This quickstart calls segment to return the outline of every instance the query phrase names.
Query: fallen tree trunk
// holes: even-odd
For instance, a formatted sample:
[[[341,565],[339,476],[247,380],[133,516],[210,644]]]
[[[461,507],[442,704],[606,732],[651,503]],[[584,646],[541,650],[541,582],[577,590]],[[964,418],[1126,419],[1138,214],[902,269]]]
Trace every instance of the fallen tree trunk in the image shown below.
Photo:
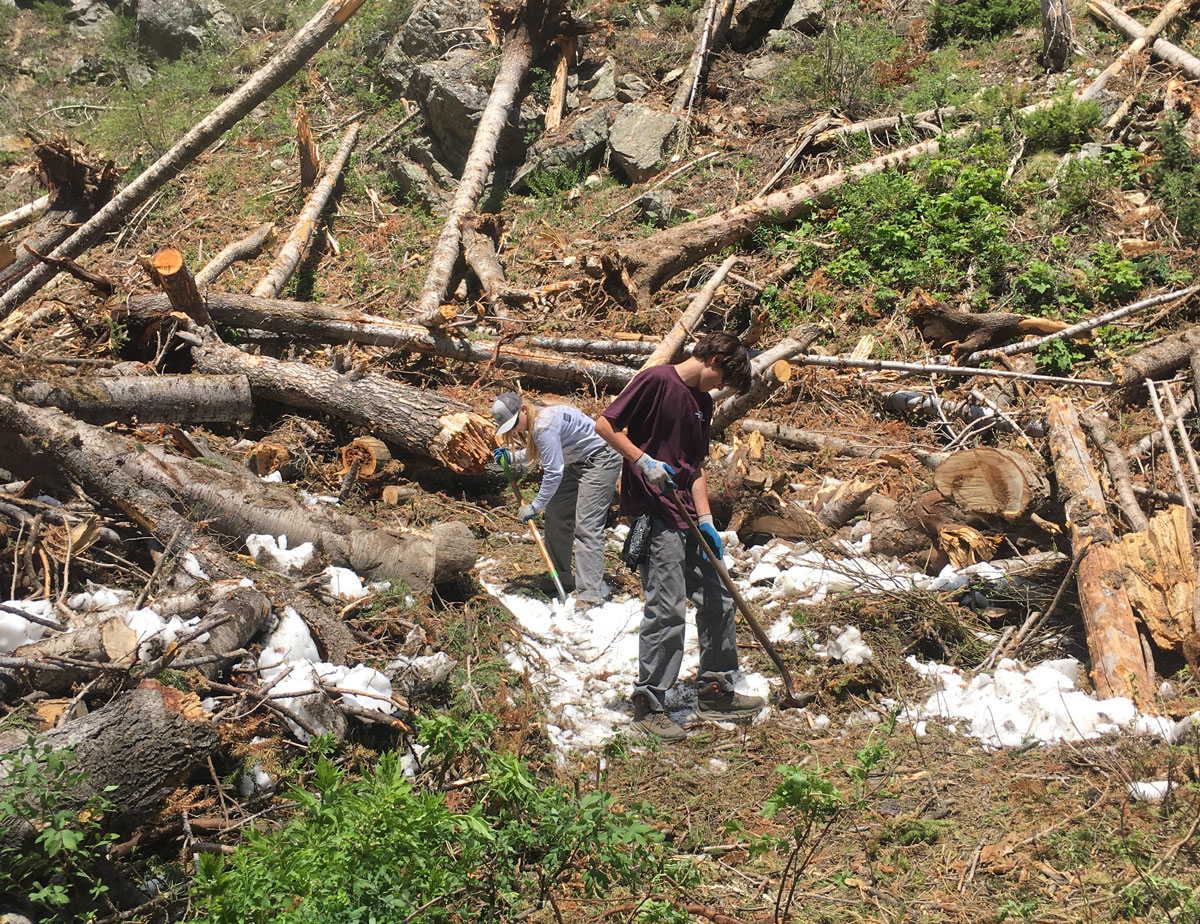
[[[317,12],[270,61],[117,195],[49,254],[56,259],[77,257],[97,243],[131,211],[146,201],[156,189],[178,176],[182,169],[301,68],[357,10],[365,0],[329,0]],[[58,271],[43,264],[34,269],[0,297],[0,319],[4,318],[47,283]]]
[[[40,407],[55,407],[89,422],[104,424],[114,422],[162,422],[188,424],[215,422],[248,424],[253,416],[253,405],[249,380],[243,375],[189,375],[154,376],[88,376],[65,380],[61,385],[44,382],[17,384],[12,391],[13,396],[23,402]]]
[[[458,473],[479,474],[491,459],[494,424],[465,405],[432,392],[407,386],[373,373],[339,374],[332,369],[248,354],[210,340],[192,351],[198,368],[202,372],[247,375],[254,393],[285,404],[331,415],[366,427],[382,438],[403,447],[408,453],[433,460]]]
[[[1049,439],[1060,496],[1065,508],[1074,553],[1079,561],[1076,581],[1092,666],[1091,674],[1098,698],[1130,697],[1143,712],[1155,711],[1154,692],[1121,569],[1121,559],[1114,548],[1116,538],[1109,523],[1102,490],[1087,452],[1085,439],[1073,404],[1067,399],[1052,396],[1045,402]]]
[[[660,231],[643,240],[622,243],[618,247],[619,258],[629,273],[636,297],[643,292],[652,293],[676,275],[705,257],[740,241],[763,223],[782,224],[795,220],[822,197],[848,182],[866,176],[877,174],[939,149],[939,140],[932,139],[909,147],[783,190],[765,195],[709,216]]]
[[[501,134],[523,79],[535,56],[546,43],[562,12],[553,0],[525,0],[512,9],[497,5],[488,9],[494,31],[503,35],[500,66],[485,108],[482,114],[443,228],[430,254],[426,279],[417,305],[418,323],[433,328],[445,325],[454,316],[451,308],[448,316],[442,310],[455,264],[460,252],[462,221],[475,206],[483,191]]]
[[[231,243],[224,248],[196,274],[195,280],[198,287],[205,288],[236,261],[254,259],[265,247],[269,245],[275,234],[275,226],[269,222],[260,226],[244,239]]]
[[[1161,9],[1149,25],[1143,29],[1140,35],[1114,60],[1077,97],[1084,101],[1096,98],[1105,87],[1110,79],[1117,74],[1144,49],[1150,45],[1170,22],[1176,16],[1189,5],[1190,0],[1169,0]]]
[[[1133,490],[1132,481],[1127,458],[1120,448],[1111,437],[1106,425],[1098,414],[1091,411],[1083,411],[1079,416],[1093,443],[1103,456],[1121,508],[1134,531],[1144,531],[1149,527],[1149,523],[1137,500]]]
[[[334,564],[350,568],[370,580],[403,580],[417,593],[428,592],[432,584],[459,577],[473,566],[478,552],[470,530],[462,523],[436,524],[427,536],[414,532],[399,533],[366,522],[323,504],[305,508],[289,486],[265,482],[239,466],[227,470],[170,454],[158,446],[143,446],[50,409],[39,409],[0,398],[0,418],[20,433],[39,438],[56,456],[64,444],[75,447],[71,462],[108,475],[108,492],[120,499],[144,485],[222,534],[243,542],[247,534],[287,535],[293,546],[309,541]]]
[[[1013,519],[1043,508],[1050,498],[1050,486],[1037,459],[1011,450],[984,447],[951,453],[934,470],[934,484],[938,491],[967,513]]]
[[[260,297],[276,297],[284,288],[299,264],[312,239],[317,223],[335,188],[361,129],[361,123],[355,122],[349,128],[338,150],[328,166],[324,176],[307,201],[291,233],[281,249],[273,265],[251,292]]]
[[[1194,600],[1197,579],[1194,547],[1186,511],[1182,506],[1174,505],[1149,521],[1145,530],[1125,534],[1116,547],[1126,581],[1125,585],[1133,607],[1142,618],[1155,644],[1167,651],[1181,651],[1185,641],[1200,629],[1195,623]]]
[[[1135,19],[1113,5],[1102,0],[1090,0],[1087,7],[1093,15],[1108,22],[1130,39],[1140,39],[1146,29]],[[1200,60],[1173,43],[1161,38],[1156,38],[1149,49],[1155,56],[1179,69],[1193,79],[1200,80]]]
[[[476,364],[487,363],[549,381],[579,384],[584,382],[606,390],[620,391],[636,373],[629,367],[493,342],[458,338],[425,327],[321,304],[262,299],[247,295],[209,292],[206,297],[206,308],[217,323],[237,328],[262,330],[322,343],[355,343],[412,351]],[[164,295],[151,295],[130,299],[127,316],[141,322],[155,321],[171,308]],[[643,344],[632,345],[629,354],[644,352]]]
[[[1122,388],[1122,398],[1128,402],[1144,390],[1145,379],[1162,379],[1190,362],[1192,352],[1200,348],[1200,328],[1193,327],[1180,332],[1119,361],[1116,367],[1117,380]]]
[[[824,332],[818,325],[808,324],[800,330],[797,337],[789,337],[752,360],[752,384],[748,390],[740,394],[723,391],[716,395],[714,401],[716,405],[711,427],[713,433],[719,435],[738,419],[770,398],[776,390],[791,381],[790,359],[805,352]]]
[[[992,408],[964,400],[950,400],[941,398],[935,394],[905,390],[900,390],[881,396],[882,404],[892,411],[902,414],[917,414],[932,418],[952,417],[971,423],[981,422],[1012,433],[1018,430],[1018,425]],[[1040,418],[1023,421],[1019,429],[1032,436],[1039,437],[1045,436],[1045,424]]]
[[[811,452],[830,452],[835,455],[854,458],[874,459],[897,452],[895,447],[874,447],[855,443],[818,432],[787,427],[771,422],[750,419],[742,420],[742,429],[746,432],[757,432],[788,447]]]
[[[201,707],[195,694],[186,693],[147,679],[135,690],[122,695],[85,716],[70,721],[56,729],[37,736],[34,747],[48,746],[54,751],[73,750],[72,770],[83,774],[64,795],[65,806],[80,809],[94,796],[104,794],[113,811],[126,825],[151,816],[177,787],[183,784],[198,767],[203,766],[220,741],[216,725]],[[29,823],[7,829],[0,834],[7,846],[22,846],[37,833]]]
[[[38,199],[17,208],[5,214],[0,216],[0,236],[25,226],[33,221],[45,211],[50,206],[51,196],[47,194]]]
[[[689,305],[652,353],[643,363],[639,371],[655,366],[674,362],[683,344],[710,305],[718,289],[738,259],[735,255],[726,259],[716,270],[700,291],[692,299]]]
[[[671,111],[689,117],[697,99],[709,61],[723,46],[731,24],[735,3],[731,0],[708,0],[695,32],[696,42],[671,105]]]

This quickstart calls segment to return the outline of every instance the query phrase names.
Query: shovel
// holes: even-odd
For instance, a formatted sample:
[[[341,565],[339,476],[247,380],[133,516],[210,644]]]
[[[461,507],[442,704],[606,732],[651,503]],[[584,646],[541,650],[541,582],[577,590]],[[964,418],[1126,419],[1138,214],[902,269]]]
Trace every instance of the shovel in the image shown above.
[[[567,603],[567,595],[544,542],[533,520],[529,520],[528,525],[531,533],[544,559],[559,595],[561,602]],[[506,459],[501,458],[501,465],[514,492],[520,507],[524,503],[522,495]]]
[[[790,672],[734,583],[729,573],[680,499],[673,485],[668,484],[666,490],[667,496],[689,528],[690,532],[706,555],[745,618],[758,642],[767,653],[780,673],[785,689],[783,706],[800,708],[815,700],[815,692],[805,692],[797,695],[794,690]]]

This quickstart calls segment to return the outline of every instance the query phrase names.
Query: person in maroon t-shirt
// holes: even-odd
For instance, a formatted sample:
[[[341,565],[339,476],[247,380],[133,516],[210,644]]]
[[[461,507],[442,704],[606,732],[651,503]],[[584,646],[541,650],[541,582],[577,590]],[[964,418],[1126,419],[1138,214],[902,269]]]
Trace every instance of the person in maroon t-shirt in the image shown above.
[[[639,373],[596,421],[596,432],[623,457],[619,511],[633,522],[643,515],[649,516],[649,554],[639,569],[645,596],[644,615],[639,635],[639,671],[632,698],[635,730],[667,740],[681,740],[687,733],[666,714],[665,695],[677,680],[683,654],[686,603],[689,598],[696,606],[701,659],[697,680],[698,718],[717,720],[748,719],[765,705],[763,698],[734,692],[733,675],[738,667],[733,599],[664,491],[672,485],[718,557],[724,552],[710,509],[704,463],[708,453],[713,402],[709,392],[724,385],[744,390],[750,383],[750,365],[745,348],[729,333],[712,333],[699,340],[689,358],[678,364],[654,366]]]

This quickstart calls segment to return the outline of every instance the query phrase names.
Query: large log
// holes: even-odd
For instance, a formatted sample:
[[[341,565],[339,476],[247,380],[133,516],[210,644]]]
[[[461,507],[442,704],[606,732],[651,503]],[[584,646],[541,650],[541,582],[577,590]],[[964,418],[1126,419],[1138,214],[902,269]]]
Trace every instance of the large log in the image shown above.
[[[93,797],[103,793],[114,813],[127,823],[144,819],[156,811],[168,796],[208,759],[220,744],[217,727],[201,707],[196,694],[186,693],[147,679],[137,689],[127,692],[98,709],[35,738],[36,746],[47,745],[56,752],[70,748],[75,756],[70,769],[86,774],[64,795],[65,806],[81,808]],[[0,835],[9,845],[19,845],[36,833],[31,824],[8,829]],[[25,734],[4,743],[9,751],[25,742]]]
[[[1194,80],[1200,80],[1200,60],[1173,43],[1161,38],[1156,38],[1150,48],[1152,54],[1181,70]],[[1089,0],[1088,10],[1098,17],[1105,19],[1130,39],[1137,39],[1143,36],[1145,29],[1139,22],[1111,4],[1100,0]]]
[[[375,373],[340,374],[332,369],[248,354],[210,339],[192,351],[198,369],[203,372],[247,375],[254,393],[288,405],[327,414],[367,427],[381,438],[403,447],[410,454],[434,460],[455,472],[477,474],[491,461],[491,448],[494,443],[494,422],[473,412],[471,407],[433,392],[407,386]]]
[[[354,343],[412,351],[475,364],[489,363],[547,381],[576,384],[583,383],[609,391],[619,391],[633,378],[634,370],[616,364],[563,355],[549,350],[524,348],[517,345],[455,337],[414,324],[317,303],[304,303],[209,291],[205,303],[215,322],[232,327],[262,330],[322,343]],[[142,323],[159,319],[171,306],[164,295],[149,295],[130,299],[127,316]],[[631,344],[628,353],[644,352],[639,344]]]
[[[1200,328],[1193,327],[1184,330],[1121,360],[1116,367],[1117,380],[1123,389],[1123,397],[1128,400],[1141,393],[1146,379],[1162,379],[1189,363],[1192,352],[1200,348]]]
[[[133,210],[143,203],[162,185],[179,176],[184,167],[299,70],[358,9],[365,0],[328,0],[285,46],[243,85],[189,131],[182,138],[57,247],[49,256],[58,259],[77,257],[96,244]],[[45,264],[33,269],[0,297],[0,319],[4,318],[57,274],[57,269]]]
[[[1050,498],[1050,489],[1039,461],[1012,450],[984,447],[951,453],[934,471],[934,483],[939,492],[954,502],[957,507],[969,513],[1013,519],[1042,508]]]
[[[204,520],[208,527],[242,542],[249,533],[287,535],[294,545],[309,541],[336,565],[347,567],[372,580],[404,580],[416,593],[428,593],[433,583],[457,578],[474,566],[478,550],[469,529],[462,523],[436,524],[428,534],[395,532],[324,505],[305,507],[289,486],[264,482],[239,465],[226,470],[171,454],[157,446],[142,446],[108,431],[74,420],[58,411],[35,408],[0,397],[0,419],[19,432],[37,438],[50,453],[77,466],[108,475],[108,491],[119,497],[132,493],[135,485],[149,487],[191,517]],[[60,450],[64,445],[75,448],[77,453],[66,455]],[[85,483],[94,476],[85,472]]]
[[[1099,698],[1130,697],[1143,712],[1155,712],[1154,692],[1122,572],[1122,561],[1114,546],[1116,542],[1097,474],[1087,453],[1086,443],[1075,408],[1070,400],[1051,396],[1046,403],[1046,417],[1059,494],[1066,512],[1073,550],[1079,561],[1076,580],[1092,666],[1091,675]]]
[[[243,375],[192,375],[169,376],[83,376],[52,383],[46,381],[18,383],[12,389],[13,396],[23,402],[41,407],[55,407],[89,422],[99,423],[124,422],[167,422],[186,425],[204,422],[248,424],[253,416],[253,405],[249,380]]]
[[[788,337],[752,360],[752,382],[750,388],[738,395],[731,390],[723,390],[714,397],[715,408],[711,428],[714,435],[720,435],[733,423],[751,410],[767,401],[776,391],[791,380],[790,360],[795,356],[803,353],[823,334],[823,329],[816,324],[807,324],[794,332],[794,336]]]

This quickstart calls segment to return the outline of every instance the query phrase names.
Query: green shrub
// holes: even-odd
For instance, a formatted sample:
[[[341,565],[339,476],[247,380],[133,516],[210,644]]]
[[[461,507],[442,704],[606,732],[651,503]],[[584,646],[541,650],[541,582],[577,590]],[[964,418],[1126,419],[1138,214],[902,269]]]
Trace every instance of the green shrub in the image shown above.
[[[1032,22],[1039,13],[1040,5],[1038,0],[935,0],[930,17],[930,34],[935,43],[939,44],[953,37],[976,40],[991,37],[1017,26]]]
[[[815,109],[831,107],[854,112],[886,100],[887,95],[879,80],[880,69],[896,58],[903,46],[903,40],[880,16],[862,21],[830,23],[816,39],[812,51],[793,57],[780,68],[772,92],[774,96],[801,100]]]
[[[24,746],[0,758],[0,777],[4,777],[4,788],[0,792],[0,830],[10,831],[0,848],[0,898],[20,898],[36,905],[49,921],[73,921],[85,918],[87,909],[95,909],[107,888],[94,869],[102,856],[104,845],[116,837],[102,832],[100,818],[109,805],[103,792],[82,803],[71,795],[87,777],[72,767],[74,757],[70,750],[56,751],[31,737]],[[36,832],[30,843],[22,845],[11,829],[31,824]]]
[[[1157,133],[1157,139],[1161,147],[1162,156],[1152,169],[1152,181],[1154,190],[1165,210],[1174,220],[1176,231],[1183,243],[1190,245],[1200,244],[1200,155],[1194,153],[1184,132],[1185,118],[1178,113],[1172,112],[1167,115]]]
[[[200,902],[200,921],[225,924],[371,921],[375,924],[400,924],[419,918],[422,922],[518,921],[543,904],[567,880],[577,876],[586,894],[595,897],[618,885],[646,888],[664,871],[662,836],[635,810],[618,809],[609,795],[595,791],[578,797],[558,785],[541,786],[517,758],[487,752],[487,775],[476,791],[476,801],[463,811],[451,811],[442,792],[420,792],[404,774],[399,757],[387,753],[361,781],[351,781],[327,759],[319,760],[314,777],[316,793],[297,790],[291,795],[302,806],[299,814],[273,835],[252,833],[228,864],[219,856],[201,856],[196,883]],[[442,725],[428,740],[455,753],[474,744],[474,732],[459,736]]]
[[[1081,102],[1075,102],[1069,93],[1064,93],[1055,99],[1051,105],[1031,112],[1019,118],[1019,126],[1027,140],[1027,149],[1030,153],[1042,150],[1065,152],[1072,146],[1088,139],[1092,130],[1099,124],[1101,113],[1099,104],[1092,100]]]

